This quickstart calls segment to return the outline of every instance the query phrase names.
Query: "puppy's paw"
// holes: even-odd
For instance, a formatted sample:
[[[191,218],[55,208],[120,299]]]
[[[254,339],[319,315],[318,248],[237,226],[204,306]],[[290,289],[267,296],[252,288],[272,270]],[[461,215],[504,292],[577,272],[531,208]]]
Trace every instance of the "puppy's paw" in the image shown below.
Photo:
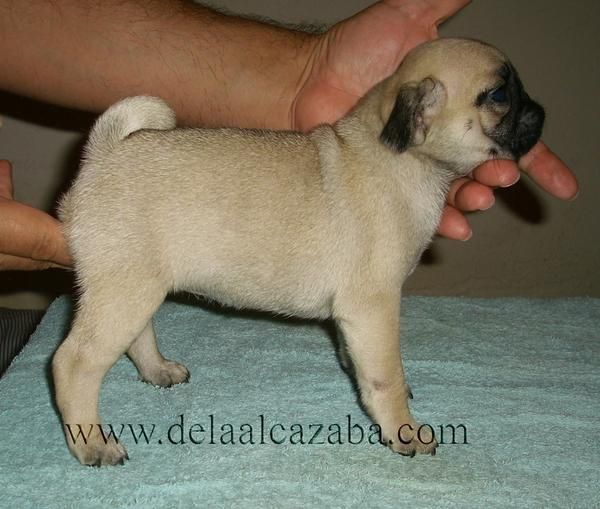
[[[74,456],[84,465],[100,467],[101,466],[106,466],[123,465],[129,457],[124,446],[113,437],[104,437],[99,433],[87,438],[86,442],[78,442],[75,444],[69,443],[70,449]]]
[[[384,439],[387,446],[396,452],[402,455],[412,457],[416,454],[428,454],[435,455],[438,445],[431,427],[427,425],[421,425],[415,421],[411,421],[398,426],[397,433],[386,435]]]
[[[156,386],[165,387],[170,387],[177,384],[189,382],[190,374],[187,368],[183,365],[175,361],[165,360],[164,362],[154,368],[149,372],[140,377],[143,381]]]

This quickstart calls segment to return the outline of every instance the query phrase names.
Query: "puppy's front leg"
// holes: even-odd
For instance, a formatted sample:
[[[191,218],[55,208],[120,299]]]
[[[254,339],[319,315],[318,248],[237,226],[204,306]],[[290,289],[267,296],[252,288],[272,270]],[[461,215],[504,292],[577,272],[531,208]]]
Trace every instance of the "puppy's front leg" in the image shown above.
[[[345,338],[347,348],[353,363],[362,401],[374,421],[381,427],[382,437],[387,445],[398,453],[411,456],[417,453],[434,453],[437,445],[429,427],[420,427],[409,412],[408,401],[410,391],[406,383],[401,358],[399,336],[400,295],[392,295],[377,293],[366,297],[353,298],[345,303],[339,303],[336,307],[336,318]]]

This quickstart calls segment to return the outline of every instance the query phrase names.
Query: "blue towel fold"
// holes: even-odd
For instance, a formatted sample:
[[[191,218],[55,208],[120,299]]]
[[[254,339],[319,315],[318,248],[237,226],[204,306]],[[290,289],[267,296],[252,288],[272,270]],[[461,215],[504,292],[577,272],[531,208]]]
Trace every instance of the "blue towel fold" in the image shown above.
[[[415,397],[411,404],[416,417],[445,435],[436,457],[405,458],[369,441],[369,421],[358,405],[352,382],[340,368],[328,331],[318,323],[290,321],[206,309],[201,306],[167,301],[156,314],[156,328],[163,355],[186,364],[192,374],[190,383],[163,390],[138,381],[135,367],[123,357],[106,376],[101,395],[101,415],[122,437],[131,459],[125,466],[99,469],[80,466],[67,450],[53,401],[48,367],[51,355],[65,335],[73,312],[69,298],[55,300],[33,337],[0,381],[1,507],[91,507],[320,507],[600,507],[600,447],[598,441],[600,414],[600,300],[582,298],[557,300],[424,298],[410,297],[403,301],[402,347],[409,381]]]

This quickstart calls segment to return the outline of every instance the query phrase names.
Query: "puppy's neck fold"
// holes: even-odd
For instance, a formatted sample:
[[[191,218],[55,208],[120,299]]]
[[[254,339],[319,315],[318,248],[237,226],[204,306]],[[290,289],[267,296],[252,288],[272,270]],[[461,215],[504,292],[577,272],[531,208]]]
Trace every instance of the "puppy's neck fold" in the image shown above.
[[[397,158],[398,171],[410,174],[411,177],[417,180],[427,179],[430,186],[447,191],[452,181],[456,179],[461,174],[456,169],[444,162],[419,152],[417,148],[411,148],[405,152],[396,156]]]

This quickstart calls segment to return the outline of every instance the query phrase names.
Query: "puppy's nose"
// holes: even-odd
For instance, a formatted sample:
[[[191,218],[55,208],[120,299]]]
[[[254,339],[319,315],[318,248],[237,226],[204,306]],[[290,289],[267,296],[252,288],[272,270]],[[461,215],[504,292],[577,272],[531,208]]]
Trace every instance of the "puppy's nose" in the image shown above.
[[[516,125],[513,142],[511,145],[511,151],[517,160],[530,150],[540,138],[545,118],[545,112],[542,106],[527,97],[520,112]]]

